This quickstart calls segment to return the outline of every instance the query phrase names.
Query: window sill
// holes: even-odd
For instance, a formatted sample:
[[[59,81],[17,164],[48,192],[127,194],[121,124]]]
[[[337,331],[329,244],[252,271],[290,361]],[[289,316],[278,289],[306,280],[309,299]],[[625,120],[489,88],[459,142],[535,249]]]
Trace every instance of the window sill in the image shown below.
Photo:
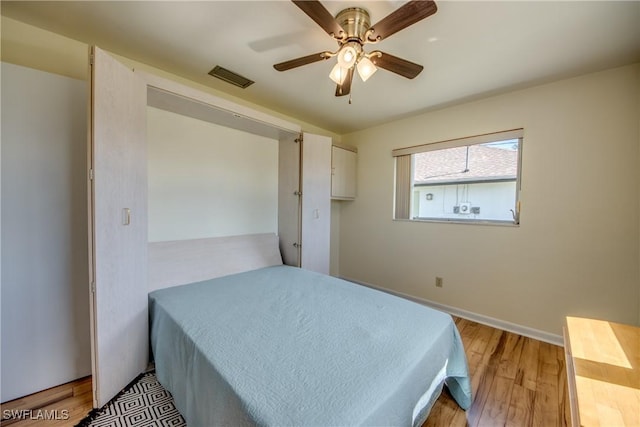
[[[495,226],[508,227],[519,228],[521,224],[510,221],[488,220],[465,220],[453,219],[449,220],[445,219],[395,219],[394,217],[393,221],[405,222],[424,223],[456,224],[473,225]]]

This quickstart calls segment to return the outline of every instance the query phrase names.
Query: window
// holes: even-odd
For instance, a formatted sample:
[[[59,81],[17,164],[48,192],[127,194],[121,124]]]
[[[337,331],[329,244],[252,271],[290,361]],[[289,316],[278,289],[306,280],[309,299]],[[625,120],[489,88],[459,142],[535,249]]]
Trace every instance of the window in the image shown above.
[[[520,212],[519,196],[520,184],[520,164],[523,136],[523,129],[513,130],[399,149],[392,151],[396,161],[396,184],[395,219],[407,219],[421,221],[444,221],[482,223],[518,224]]]

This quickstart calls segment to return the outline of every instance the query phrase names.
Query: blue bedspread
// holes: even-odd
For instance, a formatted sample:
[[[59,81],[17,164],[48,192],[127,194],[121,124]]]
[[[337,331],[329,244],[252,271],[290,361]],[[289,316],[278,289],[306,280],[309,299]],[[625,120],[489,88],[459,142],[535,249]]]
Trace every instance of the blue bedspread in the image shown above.
[[[159,290],[150,294],[151,341],[159,382],[172,393],[177,407],[191,427],[220,425],[319,426],[349,426],[356,425],[413,426],[422,424],[440,392],[444,381],[460,406],[466,410],[471,404],[471,390],[466,359],[458,332],[449,315],[388,294],[328,276],[286,266],[276,266],[192,284]]]

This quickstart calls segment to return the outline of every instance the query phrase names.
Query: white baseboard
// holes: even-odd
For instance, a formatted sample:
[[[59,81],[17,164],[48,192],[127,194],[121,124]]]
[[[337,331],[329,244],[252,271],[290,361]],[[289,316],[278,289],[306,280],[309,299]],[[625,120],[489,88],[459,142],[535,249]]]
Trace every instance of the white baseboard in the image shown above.
[[[442,304],[396,291],[374,285],[345,277],[341,277],[342,279],[364,286],[381,291],[413,301],[450,314],[459,317],[499,329],[514,333],[541,341],[560,346],[564,345],[562,336],[546,332],[506,321],[475,313],[462,309]]]

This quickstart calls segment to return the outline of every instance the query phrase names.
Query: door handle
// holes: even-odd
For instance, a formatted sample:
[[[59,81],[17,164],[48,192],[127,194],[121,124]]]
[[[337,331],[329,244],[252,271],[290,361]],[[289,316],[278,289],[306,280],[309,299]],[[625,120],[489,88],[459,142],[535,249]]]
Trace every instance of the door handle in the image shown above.
[[[131,212],[130,208],[123,208],[123,215],[122,219],[123,225],[127,226],[130,225],[131,219]]]

